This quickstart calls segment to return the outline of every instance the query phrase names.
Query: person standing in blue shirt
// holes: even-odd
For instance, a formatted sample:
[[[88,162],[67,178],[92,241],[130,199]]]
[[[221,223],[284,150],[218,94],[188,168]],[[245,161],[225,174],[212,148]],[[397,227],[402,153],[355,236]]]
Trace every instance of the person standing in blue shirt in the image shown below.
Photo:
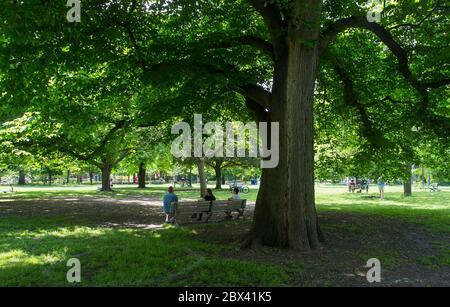
[[[168,192],[164,195],[163,200],[163,208],[166,215],[166,219],[165,221],[166,223],[170,223],[171,222],[170,211],[171,203],[173,202],[177,202],[178,200],[178,198],[174,192],[174,189],[171,185],[168,189]]]

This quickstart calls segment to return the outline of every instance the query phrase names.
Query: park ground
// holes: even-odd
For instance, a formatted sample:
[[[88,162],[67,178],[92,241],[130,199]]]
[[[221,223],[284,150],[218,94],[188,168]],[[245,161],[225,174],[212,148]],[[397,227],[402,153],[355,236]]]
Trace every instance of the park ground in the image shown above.
[[[401,187],[387,187],[386,200],[379,200],[373,188],[370,194],[348,194],[345,186],[319,185],[316,189],[316,201],[322,229],[327,239],[319,250],[308,252],[299,252],[273,248],[241,249],[239,247],[250,227],[257,191],[253,188],[246,196],[250,204],[245,221],[177,228],[162,225],[161,199],[166,186],[153,186],[142,191],[130,186],[115,186],[115,192],[108,194],[96,192],[95,187],[47,187],[37,186],[18,188],[17,193],[0,193],[0,286],[73,286],[66,281],[67,261],[71,258],[78,258],[81,263],[81,283],[76,286],[450,286],[450,188],[442,188],[440,192],[433,193],[416,189],[412,197],[402,197]],[[366,261],[374,257],[381,261],[382,283],[369,285],[366,278]],[[177,192],[181,199],[196,199],[199,193],[193,189]],[[228,198],[229,191],[215,191],[217,198]]]

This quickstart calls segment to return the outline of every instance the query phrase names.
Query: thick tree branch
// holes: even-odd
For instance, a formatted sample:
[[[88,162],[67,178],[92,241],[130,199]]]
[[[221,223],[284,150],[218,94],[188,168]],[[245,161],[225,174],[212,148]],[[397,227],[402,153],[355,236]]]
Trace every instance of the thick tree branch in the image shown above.
[[[388,96],[384,97],[381,101],[382,102],[389,101],[396,104],[402,104],[409,105],[412,103],[408,101],[402,101],[394,99],[390,96]]]
[[[126,123],[124,120],[120,120],[114,124],[114,127],[110,129],[110,131],[104,136],[100,142],[99,146],[89,155],[87,157],[88,159],[92,159],[94,158],[101,153],[107,145],[109,141],[114,135],[116,132],[125,127]]]
[[[443,79],[438,81],[432,82],[423,82],[423,86],[427,88],[432,89],[439,88],[450,84],[450,79]]]
[[[426,110],[429,102],[428,95],[428,89],[441,87],[449,84],[449,80],[447,79],[432,82],[426,81],[419,81],[412,73],[409,67],[407,52],[395,40],[390,32],[380,25],[374,22],[370,22],[364,17],[351,17],[343,19],[337,21],[326,30],[322,36],[322,39],[320,45],[321,52],[323,53],[332,40],[341,32],[350,28],[361,28],[369,30],[377,36],[389,49],[398,60],[398,70],[413,88],[415,88],[422,98],[422,102],[421,106],[422,112]]]
[[[402,27],[407,27],[412,29],[420,27],[427,19],[431,17],[436,10],[441,7],[439,1],[437,1],[435,6],[417,23],[416,24],[410,23],[404,23],[398,24],[394,26],[388,28],[389,30],[396,29]]]
[[[346,103],[350,106],[354,107],[358,112],[360,116],[362,125],[361,129],[362,135],[375,147],[379,147],[383,145],[386,141],[379,131],[373,127],[367,112],[363,103],[359,102],[354,86],[353,82],[349,75],[343,66],[338,59],[331,55],[328,58],[333,68],[342,81],[344,86],[344,99]]]
[[[74,158],[88,163],[96,166],[101,168],[101,164],[94,159],[90,158],[90,156],[78,152],[72,148],[70,144],[66,144],[63,139],[59,138],[53,138],[47,141],[49,142],[40,140],[16,141],[9,141],[13,146],[19,148],[26,150],[31,150],[33,153],[33,147],[36,147],[45,150],[43,151],[48,153],[52,151],[57,151],[63,154],[66,154]]]
[[[269,122],[269,113],[259,104],[253,100],[247,97],[246,100],[246,104],[247,108],[251,110],[253,113],[255,121],[260,122]]]
[[[170,63],[162,63],[155,65],[148,70],[150,72],[158,73],[170,71],[178,71],[182,68],[186,69],[188,73],[194,76],[198,74],[203,70],[207,71],[208,73],[220,75],[228,79],[228,74],[233,71],[238,71],[238,68],[232,65],[225,63],[226,69],[209,64],[190,62],[192,63],[178,62],[172,62]],[[257,85],[249,83],[243,83],[245,84],[238,85],[236,91],[237,92],[243,95],[243,96],[252,100],[259,105],[262,109],[270,109],[271,93],[267,91],[261,87]]]
[[[274,49],[272,44],[261,38],[256,36],[244,36],[240,37],[236,37],[220,41],[210,44],[206,44],[207,49],[222,48],[229,48],[244,45],[255,47],[266,54],[272,59],[276,58],[274,57]]]
[[[279,9],[275,4],[270,2],[266,2],[263,0],[249,0],[249,2],[253,7],[263,18],[271,36],[272,42],[275,48],[284,47],[284,34],[287,30],[287,28]]]
[[[126,158],[130,153],[132,149],[130,148],[126,148],[128,149],[123,150],[121,154],[118,159],[115,160],[112,164],[112,166],[114,166],[118,164]]]
[[[114,22],[125,30],[130,40],[132,46],[135,51],[135,53],[137,57],[138,62],[138,66],[143,69],[145,69],[147,65],[145,60],[141,49],[138,43],[135,35],[131,27],[131,22],[130,20],[124,21],[126,22],[121,21],[116,18],[114,18]],[[135,11],[136,7],[136,4],[134,0],[131,6],[130,13],[131,14]]]
[[[261,107],[265,110],[270,110],[270,107],[271,93],[267,91],[261,87],[253,84],[248,83],[241,86],[240,85],[241,92],[246,98],[250,99],[255,102]]]

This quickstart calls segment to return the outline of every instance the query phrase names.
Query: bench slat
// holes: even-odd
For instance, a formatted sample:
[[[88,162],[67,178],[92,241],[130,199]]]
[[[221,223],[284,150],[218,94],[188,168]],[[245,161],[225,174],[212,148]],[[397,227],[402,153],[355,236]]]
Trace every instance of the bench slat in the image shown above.
[[[234,201],[230,200],[223,200],[221,201],[215,201],[211,202],[207,201],[172,202],[171,206],[171,211],[175,218],[177,225],[196,224],[211,222],[218,222],[238,219],[242,216],[245,220],[244,213],[246,205],[246,200],[238,200]],[[198,220],[200,215],[201,213],[202,217],[201,220]],[[230,212],[232,217],[230,219]]]

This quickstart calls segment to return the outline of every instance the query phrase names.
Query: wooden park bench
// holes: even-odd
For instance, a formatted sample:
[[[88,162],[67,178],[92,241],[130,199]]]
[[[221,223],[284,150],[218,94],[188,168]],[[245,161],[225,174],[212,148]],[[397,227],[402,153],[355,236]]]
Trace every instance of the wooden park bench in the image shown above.
[[[238,200],[234,201],[230,200],[226,200],[222,201],[196,201],[174,202],[171,205],[171,215],[174,219],[175,226],[194,224],[200,224],[218,222],[233,220],[237,220],[241,217],[244,217],[244,213],[246,205],[246,200]]]

